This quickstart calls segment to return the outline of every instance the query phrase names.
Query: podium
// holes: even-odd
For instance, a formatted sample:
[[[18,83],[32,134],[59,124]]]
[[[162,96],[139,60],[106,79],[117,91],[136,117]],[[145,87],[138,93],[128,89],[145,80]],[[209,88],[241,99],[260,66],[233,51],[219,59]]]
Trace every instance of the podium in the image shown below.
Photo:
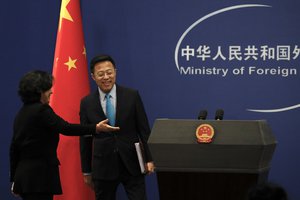
[[[245,199],[248,189],[256,184],[267,181],[269,171],[272,157],[277,143],[275,137],[273,136],[270,128],[265,120],[255,120],[251,121],[235,120],[218,120],[220,121],[200,120],[157,119],[154,124],[152,130],[148,143],[156,168],[159,193],[161,200],[191,199],[212,200],[241,200]],[[212,142],[207,144],[197,142],[196,131],[197,127],[202,124],[210,124],[214,129],[215,134]]]

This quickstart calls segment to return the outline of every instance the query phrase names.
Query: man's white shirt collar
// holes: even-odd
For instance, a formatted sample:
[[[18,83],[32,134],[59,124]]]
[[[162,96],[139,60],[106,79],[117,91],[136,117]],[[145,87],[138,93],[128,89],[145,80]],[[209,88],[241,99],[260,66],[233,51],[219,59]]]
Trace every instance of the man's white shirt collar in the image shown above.
[[[115,101],[116,97],[116,86],[114,83],[114,85],[109,93],[111,95],[112,99],[114,99]],[[105,101],[105,97],[106,93],[104,93],[98,86],[98,89],[100,96],[101,101]]]

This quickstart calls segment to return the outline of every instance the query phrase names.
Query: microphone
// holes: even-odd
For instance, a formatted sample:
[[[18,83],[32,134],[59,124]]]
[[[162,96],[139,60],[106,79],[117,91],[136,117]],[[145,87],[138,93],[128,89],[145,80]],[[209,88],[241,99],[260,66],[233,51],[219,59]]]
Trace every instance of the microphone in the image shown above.
[[[207,114],[207,110],[202,110],[199,112],[198,119],[199,120],[206,120]]]
[[[218,109],[217,111],[216,109],[215,120],[223,120],[224,111],[222,109]]]

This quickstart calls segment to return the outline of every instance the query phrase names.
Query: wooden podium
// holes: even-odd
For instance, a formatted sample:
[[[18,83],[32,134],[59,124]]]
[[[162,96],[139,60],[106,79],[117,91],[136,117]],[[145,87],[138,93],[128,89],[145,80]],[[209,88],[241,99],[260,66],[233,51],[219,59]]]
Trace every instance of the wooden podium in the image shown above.
[[[258,183],[262,183],[267,180],[270,167],[271,160],[277,143],[275,138],[272,134],[270,128],[265,120],[243,121],[228,121],[226,120],[218,121],[158,119],[154,123],[151,135],[148,142],[156,167],[160,199],[163,200],[171,200],[181,199],[192,200],[196,199],[207,200],[243,200],[249,188]],[[199,144],[195,135],[197,127],[202,124],[209,124],[214,128],[215,134],[212,142],[208,144]]]

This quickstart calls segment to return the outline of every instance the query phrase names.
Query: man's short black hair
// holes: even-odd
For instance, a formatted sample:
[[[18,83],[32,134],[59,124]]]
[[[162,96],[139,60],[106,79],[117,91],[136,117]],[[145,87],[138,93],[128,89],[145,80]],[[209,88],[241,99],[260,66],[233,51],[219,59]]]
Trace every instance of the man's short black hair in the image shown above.
[[[284,188],[278,184],[267,182],[268,183],[259,184],[249,190],[247,198],[247,200],[288,200],[288,196]]]
[[[107,55],[98,55],[96,56],[92,59],[90,63],[90,69],[92,74],[94,72],[94,68],[96,64],[97,63],[107,61],[111,62],[113,65],[115,69],[115,66],[116,68],[115,63],[111,56]]]

